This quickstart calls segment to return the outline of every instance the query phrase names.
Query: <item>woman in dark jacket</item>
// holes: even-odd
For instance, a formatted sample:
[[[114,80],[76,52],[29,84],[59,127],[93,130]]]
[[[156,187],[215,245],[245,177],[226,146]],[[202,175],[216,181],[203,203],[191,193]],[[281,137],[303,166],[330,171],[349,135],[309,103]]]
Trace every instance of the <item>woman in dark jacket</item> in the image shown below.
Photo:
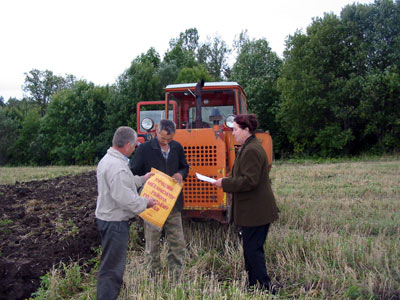
[[[243,246],[245,262],[245,266],[248,276],[248,284],[249,288],[254,288],[258,283],[260,288],[274,293],[277,287],[272,284],[267,272],[264,250],[264,246],[270,225],[274,221],[278,219],[278,210],[272,190],[269,178],[268,160],[266,153],[261,144],[254,134],[259,124],[255,115],[238,115],[234,120],[233,135],[237,142],[242,145],[234,164],[231,176],[218,179],[214,184],[218,187],[223,188],[224,192],[232,193],[233,197],[233,220],[235,224],[242,227],[243,239]]]

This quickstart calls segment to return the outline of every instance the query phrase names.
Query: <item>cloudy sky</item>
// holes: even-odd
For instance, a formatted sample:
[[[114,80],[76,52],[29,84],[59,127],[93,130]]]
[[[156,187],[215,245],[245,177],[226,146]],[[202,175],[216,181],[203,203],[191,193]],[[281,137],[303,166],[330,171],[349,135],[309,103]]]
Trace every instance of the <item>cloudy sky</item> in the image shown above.
[[[7,100],[11,97],[22,98],[23,94],[21,87],[25,78],[24,74],[33,69],[49,70],[58,75],[72,74],[79,79],[85,79],[98,85],[113,84],[121,73],[128,68],[132,60],[152,47],[156,49],[162,58],[169,45],[170,39],[178,37],[179,33],[194,27],[198,30],[201,42],[218,35],[230,46],[240,32],[247,29],[250,38],[265,38],[276,53],[281,57],[285,46],[285,38],[299,29],[304,31],[314,17],[322,17],[325,13],[334,12],[337,16],[345,5],[355,3],[373,3],[373,0],[274,0],[213,0],[192,1],[184,0],[154,1],[119,0],[0,0],[0,96]]]

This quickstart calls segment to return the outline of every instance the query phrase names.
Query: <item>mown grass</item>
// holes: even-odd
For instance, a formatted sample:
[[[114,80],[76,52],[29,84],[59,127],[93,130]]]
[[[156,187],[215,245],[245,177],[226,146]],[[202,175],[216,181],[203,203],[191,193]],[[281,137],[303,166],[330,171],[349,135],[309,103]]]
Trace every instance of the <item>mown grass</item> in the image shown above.
[[[71,175],[85,172],[95,170],[96,166],[52,166],[48,167],[0,167],[0,184],[14,184],[17,182],[23,182],[37,180],[42,180],[54,178],[62,176]]]
[[[124,283],[119,299],[309,299],[400,299],[400,160],[314,164],[304,163],[282,163],[275,166],[271,173],[274,189],[281,212],[279,221],[272,226],[266,244],[267,267],[271,277],[283,286],[276,297],[258,292],[248,292],[245,287],[245,274],[241,244],[235,228],[220,225],[215,222],[200,223],[185,221],[185,234],[187,245],[186,266],[182,282],[174,282],[165,268],[161,276],[156,278],[151,277],[144,264],[143,248],[138,242],[137,232],[133,229]],[[96,267],[90,275],[83,273],[78,291],[75,282],[71,289],[77,291],[65,298],[58,296],[54,299],[96,299]],[[61,272],[53,270],[46,279],[53,292],[68,281]],[[165,242],[162,249],[162,257],[165,265],[167,247]],[[38,294],[36,299],[53,299],[49,297],[40,298]],[[72,270],[77,265],[71,264]]]

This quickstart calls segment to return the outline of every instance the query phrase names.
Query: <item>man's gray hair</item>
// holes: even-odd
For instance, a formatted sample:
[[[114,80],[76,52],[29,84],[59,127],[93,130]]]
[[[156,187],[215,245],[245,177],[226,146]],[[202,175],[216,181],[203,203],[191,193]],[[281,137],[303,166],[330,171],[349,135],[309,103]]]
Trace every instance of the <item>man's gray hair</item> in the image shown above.
[[[130,127],[126,126],[121,126],[115,131],[112,143],[112,145],[121,148],[128,143],[133,144],[135,144],[137,139],[137,132]]]
[[[164,130],[165,131],[166,131],[168,135],[173,134],[176,132],[176,126],[174,122],[170,120],[166,119],[162,119],[160,122],[158,127],[158,131],[159,133]]]

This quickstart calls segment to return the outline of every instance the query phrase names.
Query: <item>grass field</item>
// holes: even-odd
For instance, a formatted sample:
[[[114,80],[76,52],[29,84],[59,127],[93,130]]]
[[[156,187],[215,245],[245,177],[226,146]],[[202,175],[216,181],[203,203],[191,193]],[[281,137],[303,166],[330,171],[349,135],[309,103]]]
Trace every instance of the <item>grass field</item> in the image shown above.
[[[222,226],[213,222],[203,223],[185,222],[185,234],[187,245],[186,265],[183,282],[174,283],[165,271],[159,279],[150,277],[144,265],[143,248],[139,245],[136,232],[133,228],[124,286],[119,299],[287,299],[400,299],[400,159],[383,161],[369,161],[315,164],[309,163],[277,163],[271,173],[273,188],[281,211],[279,221],[272,226],[266,244],[267,267],[271,277],[283,286],[277,297],[245,290],[245,275],[241,245],[234,227]],[[89,274],[81,272],[78,264],[72,263],[64,271],[55,269],[46,276],[44,283],[51,288],[39,290],[36,299],[95,299],[96,268]],[[166,257],[167,249],[165,243],[162,250],[164,264]]]
[[[61,176],[71,175],[88,171],[95,170],[96,166],[53,166],[49,167],[0,167],[0,184],[15,184],[15,182],[22,182],[36,180],[40,180],[49,179]]]

